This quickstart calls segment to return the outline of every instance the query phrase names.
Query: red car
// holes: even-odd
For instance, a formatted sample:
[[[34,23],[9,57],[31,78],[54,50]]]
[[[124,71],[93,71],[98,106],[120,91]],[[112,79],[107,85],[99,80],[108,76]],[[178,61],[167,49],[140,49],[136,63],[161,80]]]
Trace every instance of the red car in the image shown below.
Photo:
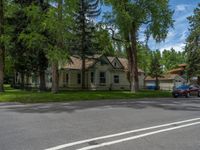
[[[200,97],[200,87],[197,85],[189,85],[191,86],[185,85],[181,85],[183,86],[180,86],[174,89],[172,93],[173,97],[178,98],[176,97],[183,96],[187,97],[192,96],[196,96]]]
[[[190,95],[195,96],[196,96],[200,97],[200,86],[196,85],[192,85],[189,87]]]

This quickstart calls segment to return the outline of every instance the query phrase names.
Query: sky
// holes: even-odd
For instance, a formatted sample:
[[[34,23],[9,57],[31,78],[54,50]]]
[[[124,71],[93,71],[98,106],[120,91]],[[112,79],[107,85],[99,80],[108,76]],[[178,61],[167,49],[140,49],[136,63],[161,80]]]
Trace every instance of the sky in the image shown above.
[[[193,14],[193,10],[197,7],[198,3],[200,3],[200,0],[170,0],[169,3],[171,9],[174,10],[173,19],[175,21],[174,23],[174,27],[169,29],[168,35],[164,42],[158,43],[156,43],[151,37],[148,43],[149,46],[151,50],[155,50],[158,49],[161,51],[163,51],[165,49],[169,50],[172,48],[173,48],[177,51],[184,51],[185,41],[189,33],[188,28],[189,28],[189,24],[187,18]],[[145,38],[143,33],[141,30],[139,33],[139,41],[143,42]],[[104,11],[109,11],[109,8],[105,6]]]
[[[173,18],[175,22],[174,23],[174,27],[172,28],[170,28],[168,35],[164,42],[160,43],[156,43],[152,38],[150,39],[148,44],[151,49],[153,50],[158,49],[162,51],[165,49],[169,50],[169,49],[173,48],[177,51],[184,51],[185,41],[189,33],[188,28],[189,28],[189,24],[187,18],[187,17],[192,15],[193,14],[193,10],[197,7],[198,3],[200,3],[200,0],[170,0],[170,4],[169,2],[170,8],[174,10],[174,13]],[[143,41],[144,39],[142,35],[140,33],[140,40]]]

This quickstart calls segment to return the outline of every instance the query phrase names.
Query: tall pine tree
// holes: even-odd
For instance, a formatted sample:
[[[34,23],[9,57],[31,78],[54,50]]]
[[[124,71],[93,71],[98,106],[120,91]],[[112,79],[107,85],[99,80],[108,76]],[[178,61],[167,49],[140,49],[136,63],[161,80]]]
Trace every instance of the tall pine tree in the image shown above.
[[[186,50],[187,54],[188,72],[188,73],[190,77],[197,76],[198,78],[198,84],[200,84],[200,50],[200,3],[197,8],[194,11],[194,15],[193,15],[188,18],[190,25],[190,33],[187,39]]]
[[[40,2],[34,2],[23,9],[25,9],[25,14],[27,17],[28,23],[26,28],[20,33],[19,38],[24,45],[31,51],[32,51],[31,55],[33,56],[32,59],[32,66],[31,64],[32,71],[30,72],[34,72],[37,75],[39,75],[40,82],[39,87],[40,91],[44,91],[46,90],[45,73],[46,68],[47,70],[48,65],[48,61],[46,57],[47,40],[49,37],[48,31],[47,30],[43,28],[42,22],[44,18],[47,13],[49,7],[47,3],[44,3],[44,0],[40,0]]]
[[[77,1],[77,4],[75,16],[75,23],[76,21],[75,29],[74,34],[75,32],[74,53],[79,55],[82,60],[82,89],[85,89],[85,63],[87,57],[93,55],[97,52],[98,48],[98,44],[96,40],[95,42],[95,25],[93,20],[92,19],[100,15],[101,11],[100,8],[100,4],[99,0],[81,0]]]
[[[26,82],[28,85],[28,78],[33,72],[37,74],[39,71],[40,79],[40,88],[41,90],[45,90],[45,82],[44,73],[47,66],[47,60],[44,53],[44,49],[41,48],[40,45],[41,40],[40,35],[44,36],[45,32],[42,33],[41,30],[36,27],[36,15],[40,16],[39,15],[38,11],[34,11],[41,9],[41,12],[44,11],[46,6],[44,5],[43,0],[13,0],[14,4],[12,5],[16,5],[15,9],[11,17],[7,18],[8,20],[8,24],[12,26],[12,33],[10,33],[12,46],[10,49],[10,54],[12,57],[14,61],[14,65],[15,71],[20,73],[21,77],[21,88],[24,88],[25,82],[25,74],[27,78]],[[34,8],[38,7],[38,9]]]

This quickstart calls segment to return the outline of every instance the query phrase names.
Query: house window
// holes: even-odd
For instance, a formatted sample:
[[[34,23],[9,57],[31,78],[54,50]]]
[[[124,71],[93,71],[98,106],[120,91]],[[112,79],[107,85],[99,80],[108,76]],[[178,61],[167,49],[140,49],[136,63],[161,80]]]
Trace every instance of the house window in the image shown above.
[[[67,72],[66,77],[66,82],[67,84],[69,80],[69,76]]]
[[[104,72],[100,72],[100,83],[102,84],[106,83],[106,73]]]
[[[94,72],[91,72],[91,77],[90,75],[91,79],[91,83],[94,83]]]
[[[79,72],[77,75],[77,83],[80,84],[81,84],[81,74]]]
[[[114,75],[114,83],[119,83],[119,75]]]

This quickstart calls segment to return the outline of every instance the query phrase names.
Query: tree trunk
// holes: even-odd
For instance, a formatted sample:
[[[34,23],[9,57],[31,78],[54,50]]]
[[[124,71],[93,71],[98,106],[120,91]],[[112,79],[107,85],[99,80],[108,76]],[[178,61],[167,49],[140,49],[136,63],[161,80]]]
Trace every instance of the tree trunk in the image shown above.
[[[138,75],[137,58],[137,50],[136,45],[137,47],[137,41],[136,36],[137,30],[134,24],[133,24],[130,35],[129,36],[130,42],[131,40],[131,45],[128,49],[127,55],[128,53],[129,67],[130,74],[131,88],[131,92],[135,92],[139,90],[139,82]]]
[[[52,90],[51,88],[52,93],[57,93],[59,89],[59,79],[58,66],[58,62],[53,62],[52,65]]]
[[[45,76],[45,72],[46,71],[42,70],[40,72],[39,70],[40,82],[39,90],[42,91],[46,91],[46,85]]]
[[[131,44],[132,56],[131,56],[133,60],[132,66],[133,68],[133,74],[135,85],[135,91],[138,91],[139,89],[139,84],[138,73],[137,58],[137,34],[136,36],[137,32],[137,29],[134,23],[132,24],[131,33]]]
[[[136,90],[135,91],[135,86],[134,75],[133,77],[134,74],[133,69],[132,65],[133,67],[132,63],[133,65],[133,58],[131,57],[132,55],[131,47],[129,45],[126,49],[128,58],[128,66],[129,76],[130,86],[131,92],[135,92]]]
[[[135,85],[133,73],[133,66],[132,68],[133,64],[132,66],[133,62],[133,60],[131,46],[129,43],[130,43],[130,34],[126,34],[128,35],[125,34],[126,40],[127,43],[126,50],[128,61],[128,79],[130,83],[130,86],[131,92],[135,92]]]
[[[82,83],[81,81],[82,85],[82,89],[85,89],[85,57],[83,55],[82,60],[82,77],[81,75],[82,79]]]
[[[159,86],[159,80],[157,76],[156,78],[156,89],[154,90],[159,90],[160,89]]]
[[[11,87],[15,87],[16,85],[16,73],[15,68],[13,72],[13,77]]]
[[[4,78],[4,63],[5,59],[4,55],[5,51],[5,48],[3,43],[0,43],[0,93],[3,92],[4,92],[4,86],[3,88]],[[4,28],[3,30],[4,20],[3,3],[3,0],[0,0],[0,38],[4,33]]]
[[[0,93],[3,92],[4,92],[4,85],[3,87],[4,79],[4,49],[2,45],[0,45]]]
[[[21,72],[20,75],[21,77],[20,88],[24,90],[24,86],[25,88],[24,83],[25,83],[24,78],[24,72]]]
[[[63,35],[61,27],[62,27],[62,17],[63,9],[62,4],[63,6],[63,0],[57,0],[58,4],[57,12],[58,14],[58,22],[60,23],[60,27],[58,27],[59,33],[59,35],[57,39],[57,45],[61,50],[63,47]],[[52,93],[58,93],[59,89],[59,79],[58,64],[58,60],[54,60],[54,62],[52,64],[52,90],[51,88]]]
[[[27,89],[29,89],[29,74],[26,74],[25,87]]]
[[[200,85],[200,76],[198,76],[197,79],[197,84]]]
[[[82,50],[81,52],[82,54],[81,53],[82,57],[81,55],[82,63],[82,89],[85,89],[85,51],[87,50],[85,44],[86,46],[85,39],[86,39],[85,34],[86,34],[85,27],[86,27],[85,18],[86,17],[84,13],[85,9],[84,11],[85,7],[84,0],[81,0],[81,13],[82,11],[81,15],[82,21],[81,19],[82,23],[82,30],[81,28],[82,32],[81,46]]]

